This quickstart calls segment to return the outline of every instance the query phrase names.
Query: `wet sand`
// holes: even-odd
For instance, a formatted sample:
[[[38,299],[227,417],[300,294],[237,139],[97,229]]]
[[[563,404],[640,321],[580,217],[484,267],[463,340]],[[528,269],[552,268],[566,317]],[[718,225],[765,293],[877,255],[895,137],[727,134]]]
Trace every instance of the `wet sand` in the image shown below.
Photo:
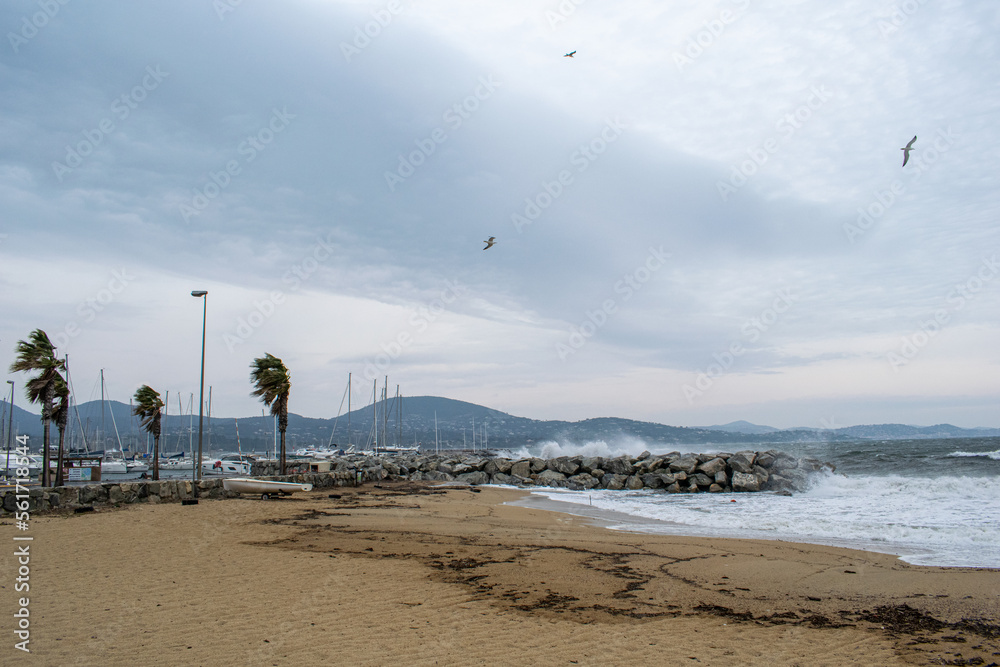
[[[94,513],[38,516],[31,523],[31,657],[14,649],[10,630],[0,655],[39,664],[250,665],[568,665],[863,665],[1000,663],[1000,571],[911,566],[885,554],[781,542],[672,537],[607,530],[582,517],[504,504],[525,495],[514,489],[437,488],[427,484],[385,484],[326,490],[266,502],[256,498],[100,509]],[[0,608],[8,620],[17,609],[16,558],[2,558]],[[3,527],[9,543],[16,530],[9,519]]]

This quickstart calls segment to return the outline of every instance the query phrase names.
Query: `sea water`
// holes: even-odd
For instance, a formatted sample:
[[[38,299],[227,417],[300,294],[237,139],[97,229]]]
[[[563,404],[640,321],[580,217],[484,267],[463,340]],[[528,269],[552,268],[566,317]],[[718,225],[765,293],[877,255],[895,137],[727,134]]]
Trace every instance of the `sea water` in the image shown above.
[[[784,451],[796,457],[808,456],[835,464],[836,471],[813,475],[807,488],[790,496],[768,493],[706,494],[667,494],[661,491],[570,491],[549,488],[533,490],[538,496],[578,505],[580,514],[587,514],[591,507],[620,513],[611,527],[625,530],[679,535],[780,540],[850,547],[895,554],[911,564],[1000,569],[1000,438],[960,438],[950,439],[858,441],[830,443],[725,444],[727,453],[744,449]],[[588,443],[582,446],[547,443],[534,456],[562,456],[581,451],[586,455],[639,454],[630,450],[643,443],[632,442],[624,444]],[[721,451],[707,446],[663,447],[644,445],[654,455],[674,450],[702,453]]]

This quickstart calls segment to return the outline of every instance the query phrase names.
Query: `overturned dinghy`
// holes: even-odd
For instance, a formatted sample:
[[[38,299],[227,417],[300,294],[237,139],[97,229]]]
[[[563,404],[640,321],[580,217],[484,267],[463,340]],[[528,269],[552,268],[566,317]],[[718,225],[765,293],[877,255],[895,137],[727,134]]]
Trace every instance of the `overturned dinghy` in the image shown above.
[[[238,493],[260,493],[263,500],[267,500],[276,495],[288,495],[297,491],[312,491],[312,484],[260,480],[249,478],[228,478],[223,480],[224,489]]]

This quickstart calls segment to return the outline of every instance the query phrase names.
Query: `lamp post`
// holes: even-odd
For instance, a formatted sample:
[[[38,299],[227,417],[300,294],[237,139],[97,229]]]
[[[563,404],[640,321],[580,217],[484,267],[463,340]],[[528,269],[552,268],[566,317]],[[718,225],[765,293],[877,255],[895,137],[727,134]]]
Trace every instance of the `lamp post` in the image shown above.
[[[197,298],[204,298],[203,303],[203,329],[201,359],[201,369],[199,403],[199,424],[198,455],[193,467],[193,478],[196,480],[201,478],[203,430],[203,420],[204,398],[203,394],[204,386],[205,342],[205,333],[207,313],[207,296],[208,292],[203,290],[193,290],[190,295]]]

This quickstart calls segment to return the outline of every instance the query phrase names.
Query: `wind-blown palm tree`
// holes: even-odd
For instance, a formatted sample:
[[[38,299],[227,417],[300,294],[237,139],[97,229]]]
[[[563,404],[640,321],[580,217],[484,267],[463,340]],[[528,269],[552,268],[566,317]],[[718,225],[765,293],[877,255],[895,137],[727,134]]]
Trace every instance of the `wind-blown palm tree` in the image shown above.
[[[250,379],[255,388],[250,395],[260,397],[263,403],[270,407],[272,416],[277,416],[280,435],[280,474],[285,476],[286,460],[286,453],[285,436],[288,419],[288,400],[290,388],[290,373],[281,360],[266,352],[264,357],[254,359],[251,365]]]
[[[161,430],[162,407],[166,404],[160,399],[160,394],[147,385],[143,385],[135,393],[134,398],[133,415],[140,417],[140,425],[154,437],[154,463],[152,480],[159,481],[159,441]]]
[[[68,422],[70,407],[70,391],[66,380],[60,376],[56,383],[55,395],[58,399],[58,403],[54,407],[52,418],[58,428],[58,455],[56,472],[55,487],[64,485],[63,472],[65,433]]]
[[[37,329],[29,335],[28,341],[19,341],[16,348],[17,357],[10,367],[10,372],[28,372],[37,371],[37,375],[26,382],[25,393],[30,403],[40,403],[43,426],[43,442],[42,447],[43,459],[42,486],[49,486],[50,477],[49,462],[49,446],[50,424],[55,408],[54,404],[56,396],[57,382],[63,379],[59,372],[65,367],[64,361],[56,358],[55,347],[43,330]]]

